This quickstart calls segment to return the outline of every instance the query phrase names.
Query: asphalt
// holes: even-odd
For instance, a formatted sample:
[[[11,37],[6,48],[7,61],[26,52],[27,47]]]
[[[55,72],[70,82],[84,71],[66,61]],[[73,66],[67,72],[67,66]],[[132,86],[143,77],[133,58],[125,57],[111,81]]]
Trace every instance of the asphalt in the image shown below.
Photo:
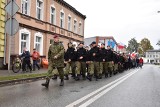
[[[98,81],[92,80],[94,81],[89,82],[88,80],[82,80],[78,81],[78,82],[70,78],[70,80],[69,81],[65,81],[65,85],[62,87],[59,86],[59,80],[51,80],[50,85],[48,90],[40,85],[45,81],[41,80],[34,82],[22,84],[0,87],[0,107],[64,107],[80,99],[85,96],[102,87],[126,75],[135,71],[137,71],[137,72],[112,89],[90,104],[89,107],[160,107],[160,68],[156,66],[152,65],[143,65],[145,66],[141,69],[134,69],[126,71],[123,73],[119,73],[119,74],[107,79],[104,78]],[[114,83],[109,86],[98,92],[94,95],[85,99],[81,102],[74,106],[77,107],[93,98],[93,96],[95,96],[103,91],[108,89],[108,88],[113,86],[116,82]]]

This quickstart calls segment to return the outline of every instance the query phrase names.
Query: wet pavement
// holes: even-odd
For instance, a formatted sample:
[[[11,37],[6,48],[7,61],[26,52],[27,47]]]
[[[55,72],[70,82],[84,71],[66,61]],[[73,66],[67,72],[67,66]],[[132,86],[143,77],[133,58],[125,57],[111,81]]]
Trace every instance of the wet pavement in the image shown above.
[[[93,80],[93,81],[84,80],[76,81],[71,78],[70,79],[69,81],[65,81],[65,85],[62,87],[59,86],[60,80],[51,80],[50,84],[49,89],[47,89],[41,86],[41,83],[45,82],[44,81],[44,80],[28,83],[15,85],[10,86],[0,87],[0,107],[73,107],[73,105],[75,105],[74,107],[82,106],[83,107],[87,106],[92,107],[160,107],[160,68],[156,66],[152,65],[144,65],[143,69],[135,69],[129,70],[106,79],[104,78],[98,81]]]

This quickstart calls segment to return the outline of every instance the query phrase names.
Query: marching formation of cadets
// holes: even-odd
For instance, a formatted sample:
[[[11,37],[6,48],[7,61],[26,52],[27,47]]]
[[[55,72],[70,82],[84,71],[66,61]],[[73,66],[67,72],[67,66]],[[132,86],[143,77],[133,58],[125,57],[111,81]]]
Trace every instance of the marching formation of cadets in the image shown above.
[[[72,77],[74,77],[76,81],[80,80],[81,76],[85,81],[86,78],[91,81],[92,81],[93,77],[97,80],[96,81],[99,79],[102,79],[103,75],[107,78],[108,76],[112,77],[111,76],[116,74],[119,72],[123,72],[123,71],[125,67],[126,58],[124,54],[120,54],[115,51],[108,46],[107,45],[107,49],[105,49],[105,45],[103,42],[99,48],[96,44],[96,42],[92,42],[90,45],[90,50],[88,46],[87,45],[84,49],[84,44],[82,41],[78,46],[76,50],[75,49],[74,45],[72,43],[68,43],[68,48],[65,53],[65,62],[66,66],[65,71],[65,80],[69,80],[69,75],[70,69],[72,72]],[[131,67],[127,66],[129,67],[128,69]]]
[[[122,72],[125,70],[131,69],[132,67],[136,67],[131,58],[123,53],[121,54],[117,52],[110,48],[108,45],[106,50],[104,42],[103,44],[102,42],[101,47],[97,46],[95,41],[94,41],[90,44],[90,48],[89,46],[84,47],[84,43],[82,42],[76,47],[71,43],[72,42],[68,43],[68,48],[69,49],[65,50],[64,56],[65,68],[63,74],[61,73],[62,69],[58,69],[61,81],[60,86],[63,86],[64,83],[63,80],[69,80],[70,74],[71,74],[73,78],[77,81],[78,81],[81,79],[86,80],[87,78],[90,82],[91,81],[95,78],[96,82],[99,79],[110,77],[112,77],[112,76]],[[42,85],[48,88],[49,82],[50,79],[46,79],[46,83],[43,83]],[[51,71],[54,70],[49,67],[49,75],[51,75]],[[57,75],[55,74],[53,78],[52,76],[52,79],[57,79]],[[52,64],[51,67],[53,66]]]

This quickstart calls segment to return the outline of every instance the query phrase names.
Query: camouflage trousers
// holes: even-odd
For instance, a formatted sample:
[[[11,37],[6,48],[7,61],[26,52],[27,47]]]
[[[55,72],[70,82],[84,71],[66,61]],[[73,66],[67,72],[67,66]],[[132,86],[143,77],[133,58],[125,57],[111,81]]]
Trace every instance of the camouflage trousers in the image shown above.
[[[118,64],[114,64],[114,71],[117,71],[118,69]]]
[[[106,73],[112,73],[113,71],[113,66],[112,61],[108,61],[110,62],[106,62],[105,66],[106,64]]]
[[[100,62],[100,73],[99,71],[100,74],[105,73],[106,73],[107,69],[106,62]]]
[[[68,75],[70,73],[75,74],[75,62],[71,61],[72,62],[67,62],[65,70],[65,75]]]
[[[78,61],[76,63],[76,74],[79,75],[81,74],[81,71],[84,76],[86,72],[86,62],[82,62]]]
[[[100,62],[90,61],[89,62],[88,69],[88,73],[91,75],[95,74],[97,76],[100,74],[99,63]]]
[[[64,78],[64,70],[63,70],[63,67],[57,67],[58,68],[54,67],[52,64],[49,64],[49,66],[48,66],[48,72],[47,72],[47,75],[46,78],[49,78],[50,79],[52,77],[52,72],[55,71],[54,74],[58,74],[59,73],[59,77],[60,77],[60,79],[63,79]],[[58,71],[58,73],[56,71]],[[56,70],[56,69],[58,69]]]

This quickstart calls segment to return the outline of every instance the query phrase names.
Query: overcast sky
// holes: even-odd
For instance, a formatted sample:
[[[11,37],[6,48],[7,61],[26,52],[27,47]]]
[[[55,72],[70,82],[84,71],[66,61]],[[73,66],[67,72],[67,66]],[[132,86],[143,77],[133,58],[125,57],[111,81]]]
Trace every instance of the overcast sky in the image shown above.
[[[157,11],[160,11],[160,0],[64,0],[68,3],[77,9],[78,11],[87,16],[87,17],[85,21],[85,38],[87,37],[91,37],[99,35],[106,36],[113,36],[116,40],[117,42],[121,42],[127,45],[129,40],[134,37],[135,37],[138,42],[143,38],[145,37],[149,39],[154,47],[154,48],[158,49],[158,46],[156,46],[157,41],[160,39],[160,13],[157,13]]]

